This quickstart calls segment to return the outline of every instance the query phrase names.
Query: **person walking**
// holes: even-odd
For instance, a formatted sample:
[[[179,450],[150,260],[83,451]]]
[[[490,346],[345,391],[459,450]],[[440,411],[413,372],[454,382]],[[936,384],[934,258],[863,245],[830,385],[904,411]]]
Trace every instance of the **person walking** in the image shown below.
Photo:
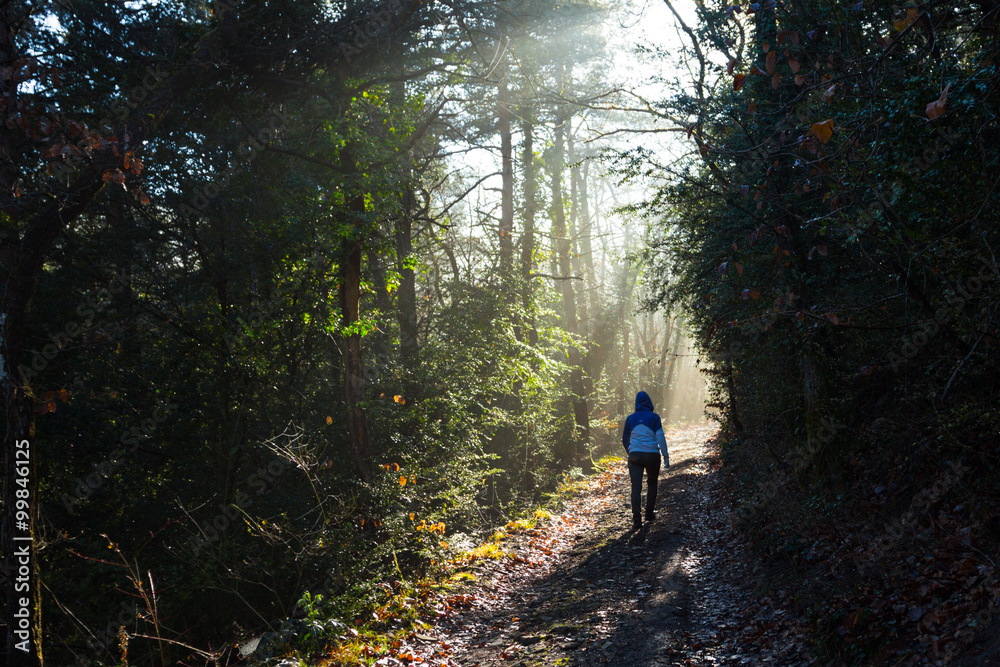
[[[638,391],[635,400],[635,412],[626,418],[623,433],[623,443],[628,455],[628,466],[631,483],[631,507],[633,518],[633,529],[639,529],[642,525],[640,510],[641,492],[643,471],[647,474],[647,498],[645,514],[645,522],[651,522],[656,518],[654,512],[657,490],[658,477],[661,464],[661,452],[664,467],[669,467],[669,457],[664,433],[659,415],[654,412],[654,407],[648,394],[644,391]]]

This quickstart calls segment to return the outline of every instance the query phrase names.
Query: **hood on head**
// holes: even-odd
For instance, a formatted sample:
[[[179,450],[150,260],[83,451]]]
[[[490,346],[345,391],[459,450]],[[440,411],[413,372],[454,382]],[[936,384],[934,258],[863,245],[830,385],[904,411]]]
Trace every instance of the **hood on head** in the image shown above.
[[[636,394],[635,405],[636,411],[644,410],[653,411],[653,406],[650,396],[644,391],[640,391]]]

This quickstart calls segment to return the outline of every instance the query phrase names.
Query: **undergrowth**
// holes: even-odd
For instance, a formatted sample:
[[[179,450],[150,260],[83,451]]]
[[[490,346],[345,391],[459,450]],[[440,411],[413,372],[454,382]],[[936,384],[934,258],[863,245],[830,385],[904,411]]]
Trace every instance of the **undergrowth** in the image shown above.
[[[374,584],[377,594],[367,596],[363,604],[346,607],[342,601],[306,592],[297,605],[295,617],[282,622],[277,630],[243,645],[253,648],[252,664],[256,667],[269,666],[283,660],[299,661],[303,664],[322,664],[326,667],[370,665],[381,657],[389,655],[404,660],[411,658],[406,652],[407,641],[423,631],[430,629],[433,619],[470,607],[473,598],[467,591],[478,582],[478,567],[488,562],[518,560],[502,544],[517,533],[536,534],[540,526],[553,519],[566,502],[584,490],[589,479],[578,469],[568,472],[542,505],[527,509],[495,529],[478,544],[469,548],[449,550],[442,533],[442,557],[432,561],[422,577],[410,579],[403,576]],[[595,463],[595,471],[599,473],[620,462],[620,457],[606,457]],[[444,533],[443,526],[415,524],[418,529]],[[345,615],[345,609],[353,612]]]

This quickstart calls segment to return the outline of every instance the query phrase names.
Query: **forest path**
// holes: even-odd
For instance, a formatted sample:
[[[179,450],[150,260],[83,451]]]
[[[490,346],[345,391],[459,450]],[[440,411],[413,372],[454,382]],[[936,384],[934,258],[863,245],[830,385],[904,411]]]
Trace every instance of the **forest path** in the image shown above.
[[[772,616],[770,600],[756,600],[740,586],[743,542],[731,532],[713,471],[718,462],[711,444],[716,434],[715,425],[697,423],[668,433],[671,467],[660,474],[656,521],[635,532],[631,528],[628,473],[623,464],[589,479],[582,490],[567,503],[563,512],[527,531],[515,532],[500,544],[512,557],[482,562],[463,611],[440,619],[433,632],[423,638],[448,665],[475,666],[512,665],[516,667],[608,664],[635,667],[662,665],[812,665],[796,632],[788,631],[790,619]]]

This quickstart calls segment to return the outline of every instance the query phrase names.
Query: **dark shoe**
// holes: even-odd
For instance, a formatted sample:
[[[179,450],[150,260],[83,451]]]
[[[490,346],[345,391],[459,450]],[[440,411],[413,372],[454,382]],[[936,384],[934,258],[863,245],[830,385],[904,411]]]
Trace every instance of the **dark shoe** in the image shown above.
[[[633,530],[638,530],[642,527],[642,523],[639,517],[633,517],[633,527],[632,525]]]
[[[648,523],[655,521],[655,512],[647,512],[646,514],[645,521]]]

